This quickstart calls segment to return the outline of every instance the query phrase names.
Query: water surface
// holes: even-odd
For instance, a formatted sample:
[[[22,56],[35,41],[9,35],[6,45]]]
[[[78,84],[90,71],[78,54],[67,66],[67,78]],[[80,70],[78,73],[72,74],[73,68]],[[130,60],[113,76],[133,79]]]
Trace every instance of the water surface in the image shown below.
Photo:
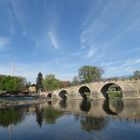
[[[0,139],[5,140],[23,140],[27,139],[40,140],[89,140],[133,140],[131,139],[140,140],[140,110],[139,108],[140,104],[140,100],[94,100],[90,101],[74,100],[69,100],[65,101],[49,101],[43,104],[34,105],[26,107],[18,107],[11,109],[0,109]]]

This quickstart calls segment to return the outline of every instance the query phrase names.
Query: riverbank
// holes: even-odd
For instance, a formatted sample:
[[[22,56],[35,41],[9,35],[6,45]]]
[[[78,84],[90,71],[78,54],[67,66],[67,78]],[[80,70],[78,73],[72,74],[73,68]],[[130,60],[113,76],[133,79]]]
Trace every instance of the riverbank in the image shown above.
[[[18,106],[29,106],[35,104],[42,103],[46,102],[47,98],[43,98],[39,97],[35,98],[36,97],[0,97],[0,109],[8,108],[12,108]]]

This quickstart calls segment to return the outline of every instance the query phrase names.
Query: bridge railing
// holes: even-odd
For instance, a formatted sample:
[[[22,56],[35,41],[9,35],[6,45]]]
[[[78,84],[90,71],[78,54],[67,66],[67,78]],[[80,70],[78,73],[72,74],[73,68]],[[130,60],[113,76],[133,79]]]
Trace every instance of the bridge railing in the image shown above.
[[[121,81],[129,81],[127,80],[131,81],[135,81],[140,80],[140,77],[124,76],[120,76],[122,77],[114,77],[104,78],[97,80],[93,80],[92,82],[86,83],[78,82],[80,83],[73,84],[70,86],[68,87],[76,86],[79,86],[83,84],[95,83],[99,82],[98,83],[102,82],[106,83],[104,82],[111,82],[116,81],[114,82]],[[65,87],[65,88],[69,88],[67,87]]]
[[[133,80],[137,81],[135,80],[140,80],[140,78],[138,77],[133,77],[129,76],[131,77],[127,77],[123,76],[125,77],[115,77],[107,78],[103,78],[99,80],[94,80],[93,83],[98,82],[105,82],[118,81],[127,81],[125,80],[129,81],[127,80],[133,81],[131,80],[135,81]]]

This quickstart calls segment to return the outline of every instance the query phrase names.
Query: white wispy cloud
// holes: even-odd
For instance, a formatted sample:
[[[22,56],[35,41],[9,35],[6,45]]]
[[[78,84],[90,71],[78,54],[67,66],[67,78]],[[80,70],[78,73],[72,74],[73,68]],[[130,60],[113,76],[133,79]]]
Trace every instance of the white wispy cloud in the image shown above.
[[[87,57],[88,58],[94,57],[96,55],[97,49],[94,48],[92,49],[88,52]]]
[[[126,60],[124,64],[123,63],[122,68],[126,68],[132,66],[132,67],[138,64],[140,64],[140,58],[136,59],[130,59]]]
[[[7,50],[7,49],[10,44],[10,39],[6,37],[0,37],[0,51]]]
[[[112,51],[116,52],[116,48],[118,51],[118,46],[120,52],[123,51],[122,48],[125,48],[124,41],[124,37],[133,33],[138,32],[140,21],[138,17],[140,13],[139,6],[138,7],[139,2],[137,3],[133,3],[134,2],[132,0],[124,1],[119,0],[115,1],[109,0],[111,1],[105,1],[102,5],[102,2],[100,1],[96,3],[96,2],[91,4],[88,14],[87,18],[83,24],[83,29],[80,37],[81,47],[82,49],[87,50],[88,50],[87,57],[88,58],[92,57],[93,55],[96,59],[100,55],[106,57],[107,53],[108,52]],[[96,4],[98,8],[94,8]],[[129,8],[132,3],[133,5]],[[118,44],[121,42],[123,44]],[[111,57],[113,56],[109,56],[107,57]],[[98,47],[98,52],[97,50]]]
[[[33,39],[36,45],[35,50],[45,50],[47,45],[49,47],[51,43],[51,46],[57,50],[60,49],[58,40],[56,35],[55,30],[57,30],[59,21],[60,20],[60,16],[63,8],[63,6],[65,2],[63,0],[61,1],[51,1],[50,0],[49,5],[47,1],[44,1],[43,4],[43,9],[45,14],[44,16],[43,23],[46,23],[42,25],[44,27],[42,31],[42,34],[38,36],[38,34],[36,34],[36,35]]]
[[[24,15],[22,10],[23,8],[22,9],[22,5],[21,1],[9,0],[9,1],[11,5],[11,7],[9,7],[8,11],[10,19],[9,21],[10,23],[11,28],[10,26],[11,29],[10,30],[12,34],[15,34],[15,27],[14,29],[15,20],[18,21],[19,25],[20,24],[22,28],[22,33],[25,37],[26,33],[26,31],[25,24]]]
[[[53,32],[50,31],[48,34],[53,47],[58,50],[59,49],[60,49],[58,42]]]
[[[102,63],[101,66],[105,70],[105,74],[104,75],[108,77],[113,76],[122,76],[126,74],[129,75],[133,74],[134,71],[139,70],[140,70],[140,58],[135,58],[137,59],[129,59],[122,61],[106,62]]]
[[[137,59],[133,62],[136,64],[140,64],[140,59]]]

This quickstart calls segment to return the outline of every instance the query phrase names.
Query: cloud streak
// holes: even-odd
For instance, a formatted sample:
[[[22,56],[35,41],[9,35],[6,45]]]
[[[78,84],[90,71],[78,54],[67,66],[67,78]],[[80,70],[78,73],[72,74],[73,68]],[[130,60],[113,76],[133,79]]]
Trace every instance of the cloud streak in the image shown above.
[[[11,25],[11,33],[15,34],[13,33],[15,33],[14,29],[14,25],[13,25],[15,22],[16,19],[21,26],[22,28],[22,33],[25,37],[26,33],[25,26],[25,22],[23,13],[21,9],[22,9],[21,6],[22,8],[22,3],[18,1],[13,0],[9,0],[9,1],[11,5],[8,10],[9,10],[9,15],[11,20],[10,25],[11,23],[10,27]]]
[[[7,49],[10,44],[10,39],[6,37],[0,37],[0,51],[7,50]]]
[[[43,49],[44,51],[45,46],[49,46],[51,43],[51,45],[54,49],[58,50],[60,49],[58,39],[57,39],[55,30],[57,30],[58,26],[57,28],[60,18],[60,17],[65,1],[61,0],[63,1],[44,1],[43,6],[43,10],[45,14],[43,19],[43,23],[46,23],[43,26],[42,34],[39,36],[38,37],[38,33],[33,39],[34,40],[36,44],[36,48],[34,49],[39,50]],[[50,30],[51,28],[51,32]],[[40,37],[41,36],[41,39]],[[47,39],[48,38],[50,39]]]
[[[101,67],[103,67],[105,71],[104,77],[105,75],[105,77],[116,76],[123,76],[124,74],[131,75],[132,75],[133,72],[140,69],[140,58],[137,58],[133,59],[128,59],[123,61],[119,61],[109,62],[108,63],[106,62],[101,64]]]
[[[57,40],[53,32],[50,31],[48,34],[52,45],[54,49],[55,48],[57,50],[61,49],[60,48]]]
[[[87,54],[87,59],[93,56],[98,58],[98,54],[100,54],[105,57],[108,52],[113,51],[111,52],[116,52],[116,48],[118,51],[118,46],[120,51],[124,51],[127,43],[125,41],[124,43],[124,38],[130,35],[138,32],[140,28],[139,27],[140,23],[140,19],[138,18],[140,14],[138,3],[135,3],[131,0],[124,0],[123,2],[120,0],[115,1],[109,0],[110,1],[105,1],[102,5],[101,1],[93,3],[93,4],[89,10],[89,14],[87,18],[83,24],[83,29],[80,38],[80,43],[81,48],[85,50],[89,50]],[[111,55],[107,57],[112,57],[111,59],[113,58]],[[95,8],[95,4],[97,7],[99,8]],[[129,8],[130,6],[131,4],[131,8]]]

